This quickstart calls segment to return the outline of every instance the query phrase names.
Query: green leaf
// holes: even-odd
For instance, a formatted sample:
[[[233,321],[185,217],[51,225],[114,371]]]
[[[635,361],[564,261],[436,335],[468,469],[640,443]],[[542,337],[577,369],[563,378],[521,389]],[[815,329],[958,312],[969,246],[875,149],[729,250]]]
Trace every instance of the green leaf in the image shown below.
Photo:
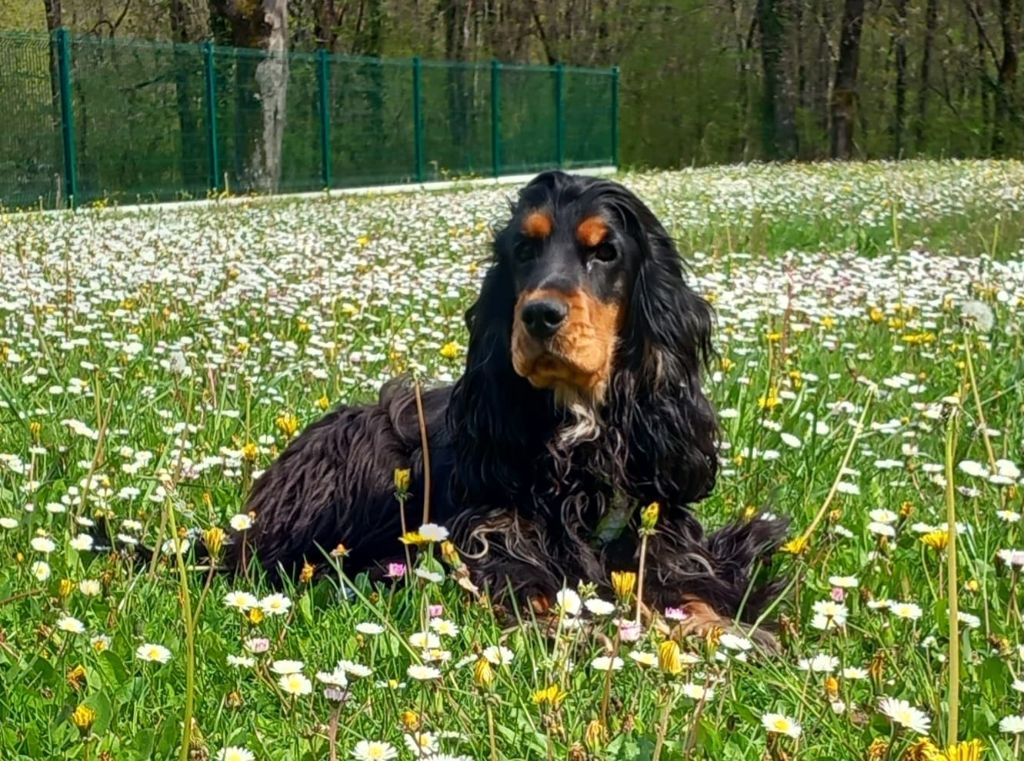
[[[298,608],[303,620],[309,625],[313,625],[314,621],[313,608],[311,597],[309,593],[307,593],[300,596]]]
[[[97,670],[100,674],[102,680],[105,685],[114,688],[119,687],[128,680],[128,674],[124,666],[119,657],[109,650],[100,653],[97,659]]]
[[[105,733],[108,729],[113,717],[113,707],[109,698],[105,692],[102,691],[89,696],[83,703],[93,709],[96,713],[96,717],[92,731],[97,735]]]

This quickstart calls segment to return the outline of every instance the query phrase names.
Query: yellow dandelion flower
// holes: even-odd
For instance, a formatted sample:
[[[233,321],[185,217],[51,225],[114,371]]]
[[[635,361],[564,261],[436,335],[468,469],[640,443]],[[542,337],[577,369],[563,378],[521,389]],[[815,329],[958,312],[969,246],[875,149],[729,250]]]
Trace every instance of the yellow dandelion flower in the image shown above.
[[[947,530],[937,530],[925,534],[920,537],[920,541],[927,546],[937,551],[944,551],[948,545],[949,539],[949,535]]]
[[[79,731],[83,737],[88,736],[97,717],[96,711],[83,704],[76,707],[70,718],[71,722]]]
[[[781,546],[780,550],[781,552],[795,555],[801,555],[807,551],[809,545],[809,541],[805,536],[800,536],[788,541]]]
[[[636,573],[624,571],[613,571],[611,574],[611,584],[616,597],[623,602],[627,602],[633,595],[637,580]]]
[[[534,703],[538,705],[549,705],[556,708],[562,704],[567,694],[558,684],[553,684],[548,687],[534,692],[532,698]]]

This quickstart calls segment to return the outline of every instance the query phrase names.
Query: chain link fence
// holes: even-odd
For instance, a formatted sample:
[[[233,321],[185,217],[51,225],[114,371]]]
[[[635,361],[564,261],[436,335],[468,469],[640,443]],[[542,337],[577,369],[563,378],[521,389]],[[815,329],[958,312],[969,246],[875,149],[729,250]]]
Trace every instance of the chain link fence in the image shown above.
[[[618,71],[568,67],[364,58],[315,52],[274,56],[255,50],[73,36],[62,28],[51,35],[0,32],[0,206],[8,208],[55,208],[99,202],[132,203],[202,198],[218,193],[315,191],[327,188],[523,173],[552,167],[581,168],[617,164]],[[275,108],[266,97],[268,82],[274,82]]]

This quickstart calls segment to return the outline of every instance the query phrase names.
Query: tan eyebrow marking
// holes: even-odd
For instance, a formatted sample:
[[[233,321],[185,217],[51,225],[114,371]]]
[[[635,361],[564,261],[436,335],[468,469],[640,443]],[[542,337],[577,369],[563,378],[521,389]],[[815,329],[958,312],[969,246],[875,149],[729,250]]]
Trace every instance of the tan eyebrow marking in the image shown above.
[[[585,219],[577,226],[576,233],[577,240],[583,245],[592,248],[597,246],[605,240],[609,232],[608,225],[602,217],[594,215]]]
[[[553,221],[548,213],[540,211],[534,211],[527,215],[523,222],[522,231],[527,237],[539,239],[547,238],[551,234],[553,226]]]

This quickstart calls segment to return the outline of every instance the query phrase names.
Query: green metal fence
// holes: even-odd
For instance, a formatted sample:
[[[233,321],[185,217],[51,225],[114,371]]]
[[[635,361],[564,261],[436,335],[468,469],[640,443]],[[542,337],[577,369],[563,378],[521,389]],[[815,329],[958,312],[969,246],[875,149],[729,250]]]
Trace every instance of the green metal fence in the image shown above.
[[[575,168],[617,164],[618,71],[568,67],[364,58],[317,53],[293,53],[273,60],[261,51],[205,45],[183,45],[74,36],[62,28],[51,36],[28,33],[0,33],[0,205],[8,208],[65,206],[107,200],[120,203],[199,198],[222,191],[245,192],[256,189],[252,167],[266,129],[256,70],[265,61],[279,62],[286,89],[279,178],[270,184],[279,192],[529,172],[556,166]]]

